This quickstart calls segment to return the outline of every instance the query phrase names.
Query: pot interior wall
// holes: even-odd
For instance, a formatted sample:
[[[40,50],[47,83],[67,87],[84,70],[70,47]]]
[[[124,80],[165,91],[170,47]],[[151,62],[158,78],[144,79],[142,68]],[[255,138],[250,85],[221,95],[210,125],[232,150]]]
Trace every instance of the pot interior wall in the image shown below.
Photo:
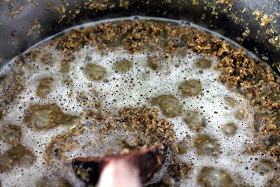
[[[222,1],[218,0],[211,0],[207,1],[197,0],[113,0],[88,0],[75,2],[71,0],[53,1],[31,1],[27,0],[17,1],[8,1],[1,0],[0,5],[0,56],[1,66],[42,39],[75,25],[103,19],[136,15],[160,17],[191,21],[197,24],[215,31],[235,41],[239,42],[243,46],[254,53],[273,67],[276,72],[279,73],[280,54],[277,37],[280,39],[280,30],[279,26],[280,22],[280,2],[276,0],[263,1],[231,0]],[[250,34],[244,38],[242,34],[247,30],[250,30]],[[267,14],[269,22],[263,22]],[[271,44],[272,39],[276,41],[276,45]]]

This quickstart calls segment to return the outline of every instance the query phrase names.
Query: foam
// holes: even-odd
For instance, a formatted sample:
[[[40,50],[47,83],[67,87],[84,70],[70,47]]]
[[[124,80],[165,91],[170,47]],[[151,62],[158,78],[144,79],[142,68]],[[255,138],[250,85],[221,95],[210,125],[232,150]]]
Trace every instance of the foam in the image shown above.
[[[148,55],[160,55],[158,54],[145,54],[141,53],[132,55],[121,49],[114,51],[109,51],[107,55],[103,56],[98,53],[95,47],[86,47],[75,55],[76,59],[71,63],[70,72],[66,75],[60,73],[60,54],[56,49],[43,46],[43,50],[51,52],[57,62],[50,66],[42,65],[39,61],[29,62],[34,64],[25,69],[24,82],[28,87],[20,94],[20,98],[9,110],[3,125],[10,123],[22,126],[23,133],[22,144],[34,151],[37,158],[36,162],[29,168],[18,167],[9,172],[0,174],[1,186],[35,186],[34,182],[46,175],[54,177],[53,174],[60,176],[68,180],[75,186],[84,186],[75,176],[70,166],[59,171],[54,171],[44,167],[42,157],[45,149],[52,137],[57,135],[69,128],[69,126],[60,126],[51,130],[36,132],[23,124],[24,111],[31,105],[56,103],[65,113],[81,115],[86,108],[76,99],[79,93],[85,92],[90,99],[97,99],[101,102],[101,106],[109,110],[115,111],[125,106],[151,106],[147,99],[164,94],[171,94],[178,98],[183,105],[184,110],[198,110],[208,120],[207,125],[202,132],[216,138],[221,144],[221,153],[218,157],[198,156],[193,145],[193,137],[198,133],[189,129],[180,116],[168,120],[175,125],[176,137],[177,141],[187,141],[190,146],[186,154],[179,156],[181,160],[192,165],[193,169],[188,179],[181,181],[181,186],[197,186],[197,177],[200,170],[204,166],[212,166],[228,170],[236,183],[240,184],[244,181],[248,184],[255,186],[263,186],[268,178],[273,176],[273,173],[262,176],[252,170],[258,162],[252,162],[251,158],[262,160],[262,155],[249,156],[243,153],[248,145],[253,143],[253,131],[252,127],[254,110],[248,105],[247,101],[234,92],[227,89],[215,80],[219,74],[213,68],[217,62],[216,58],[211,58],[213,64],[211,69],[203,70],[203,74],[199,73],[199,69],[194,65],[196,60],[204,56],[188,51],[187,56],[183,58],[175,57],[169,60],[161,61],[162,69],[156,72],[147,67],[146,63]],[[100,134],[88,130],[83,137],[76,137],[81,142],[88,142],[96,139],[95,145],[83,150],[75,150],[69,156],[74,157],[78,155],[87,156],[100,156],[116,145],[109,145],[118,140],[118,136],[103,137],[103,143],[99,144],[96,138]],[[105,79],[109,82],[100,81],[89,81],[82,70],[86,63],[85,56],[91,56],[91,62],[105,67],[107,71]],[[183,97],[178,91],[178,85],[182,82],[191,79],[199,79],[202,84],[203,92],[197,97]],[[36,95],[38,80],[47,77],[54,77],[53,88],[47,99],[39,99]],[[113,64],[122,59],[132,60],[133,68],[125,73],[116,73]],[[237,126],[237,133],[232,137],[225,136],[221,130],[222,125],[233,121]],[[225,109],[225,104],[223,98],[229,96],[239,101],[237,107]],[[243,108],[247,110],[248,118],[241,121],[234,118],[234,113]],[[67,86],[61,82],[67,78],[71,78],[73,86]],[[2,152],[10,147],[0,142]],[[9,71],[8,64],[0,73]],[[87,119],[82,119],[82,123],[88,124]],[[94,95],[94,90],[100,95]],[[186,139],[187,134],[192,139]],[[161,113],[160,117],[165,118]],[[175,64],[180,65],[175,68]],[[115,147],[117,151],[121,149]],[[87,106],[92,109],[95,107]],[[246,166],[250,169],[245,170]],[[92,26],[94,24],[84,26]],[[119,131],[119,135],[123,133]]]

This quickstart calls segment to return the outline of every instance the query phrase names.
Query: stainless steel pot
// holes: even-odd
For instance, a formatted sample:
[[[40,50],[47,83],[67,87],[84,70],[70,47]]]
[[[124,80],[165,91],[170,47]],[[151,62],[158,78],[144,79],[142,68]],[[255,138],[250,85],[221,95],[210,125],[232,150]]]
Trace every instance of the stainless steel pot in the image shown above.
[[[44,1],[28,0],[0,0],[0,56],[1,66],[34,44],[47,37],[74,25],[103,19],[135,15],[151,16],[178,19],[190,21],[215,31],[235,41],[239,42],[243,46],[254,53],[273,67],[273,68],[279,74],[280,54],[280,0],[274,0],[263,1],[259,0],[252,1],[244,0],[210,0],[206,1],[202,0],[85,0],[81,1],[65,0],[48,0]]]

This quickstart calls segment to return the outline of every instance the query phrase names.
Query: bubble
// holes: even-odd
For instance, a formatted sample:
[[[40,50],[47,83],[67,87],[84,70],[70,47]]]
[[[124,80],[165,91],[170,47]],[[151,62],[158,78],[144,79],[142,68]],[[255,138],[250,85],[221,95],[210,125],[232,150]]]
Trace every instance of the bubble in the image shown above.
[[[186,97],[189,96],[195,96],[199,94],[202,90],[202,86],[200,80],[189,80],[184,82],[179,85],[179,90],[181,91],[182,95]]]
[[[106,73],[106,69],[103,67],[102,66],[90,63],[88,63],[85,68],[84,71],[85,74],[89,80],[94,81],[100,80],[104,78]]]
[[[0,157],[0,172],[6,172],[12,170],[15,165],[28,166],[32,165],[36,159],[36,157],[30,150],[26,148],[21,145],[16,145],[8,150],[3,154]]]
[[[85,59],[88,63],[89,62],[92,60],[92,57],[90,56],[86,56]]]
[[[188,126],[191,130],[197,130],[195,131],[200,132],[207,124],[205,118],[200,114],[196,111],[187,111],[184,116],[184,121]]]
[[[1,154],[0,159],[0,172],[4,172],[12,170],[14,163],[12,159],[6,156],[2,156]]]
[[[42,98],[46,98],[47,96],[51,91],[51,89],[52,85],[51,85],[53,81],[53,78],[44,78],[39,80],[39,85],[37,89],[37,93],[36,91],[37,96],[41,97]]]
[[[55,104],[50,104],[46,105],[36,105],[30,106],[28,110],[28,114],[24,118],[24,122],[28,123],[29,127],[33,127],[37,130],[47,129],[55,127],[62,124],[70,124],[74,122],[75,120],[79,118],[78,116],[74,116],[66,114],[64,114],[60,108]]]
[[[71,62],[70,62],[67,60],[62,60],[61,65],[60,72],[63,73],[69,73],[70,69]]]
[[[213,139],[209,136],[205,134],[200,134],[202,135],[197,135],[195,138],[194,145],[197,149],[197,153],[200,155],[202,154],[207,155],[211,155],[216,154],[220,151],[219,146],[217,143],[216,139]]]
[[[175,148],[176,152],[180,155],[185,154],[187,152],[188,146],[187,142],[181,142],[177,143],[177,144]]]
[[[122,73],[128,71],[132,68],[133,65],[131,61],[125,60],[121,60],[115,63],[115,69]]]
[[[62,178],[52,179],[54,178],[50,179],[48,177],[44,177],[39,181],[38,182],[37,187],[72,187],[72,185],[66,180]]]
[[[266,112],[263,113],[257,112],[254,114],[254,127],[257,133],[258,131],[259,133],[260,128],[265,124],[265,119],[269,114]]]
[[[22,135],[21,127],[19,126],[17,126],[9,124],[9,125],[3,127],[0,135],[1,139],[7,143],[13,145],[15,145],[19,143],[21,139]]]
[[[273,168],[271,162],[267,160],[263,160],[265,161],[261,161],[260,164],[259,162],[256,168],[256,170],[259,174],[263,175],[267,174],[273,170]]]
[[[239,103],[234,99],[231,97],[227,97],[229,96],[225,97],[224,96],[225,103],[229,106],[233,108]]]
[[[54,62],[55,61],[52,54],[48,52],[46,53],[44,53],[41,58],[40,60],[42,64],[46,65],[51,66]]]
[[[218,187],[233,186],[233,180],[226,170],[214,168],[208,167],[203,167],[201,170],[197,180],[200,185],[204,187]]]
[[[177,98],[172,95],[162,95],[152,99],[152,104],[160,105],[159,106],[162,112],[165,116],[170,118],[178,116],[182,111],[182,106],[180,102]]]
[[[163,178],[163,179],[156,183],[148,185],[147,187],[163,187],[174,186],[175,183],[174,180],[173,180],[170,178]]]
[[[168,167],[167,172],[169,174],[170,178],[172,178],[176,180],[178,180],[178,178],[184,179],[187,178],[190,172],[191,168],[188,164],[180,161],[176,159],[175,158],[175,162],[174,160]]]
[[[231,136],[235,135],[237,128],[235,124],[233,123],[229,123],[225,124],[222,128],[223,133],[227,136]]]
[[[280,178],[276,179],[278,178],[273,178],[269,180],[268,181],[266,185],[266,187],[279,187],[280,185]]]
[[[243,120],[245,117],[245,115],[243,111],[241,110],[240,110],[236,111],[236,113],[234,114],[235,118],[237,118],[239,120]]]
[[[148,67],[152,68],[151,69],[156,71],[157,70],[160,68],[159,60],[158,57],[154,56],[150,57],[148,57],[147,63]]]
[[[206,69],[211,68],[212,63],[210,59],[206,58],[203,58],[196,60],[195,65],[200,68],[202,69]]]

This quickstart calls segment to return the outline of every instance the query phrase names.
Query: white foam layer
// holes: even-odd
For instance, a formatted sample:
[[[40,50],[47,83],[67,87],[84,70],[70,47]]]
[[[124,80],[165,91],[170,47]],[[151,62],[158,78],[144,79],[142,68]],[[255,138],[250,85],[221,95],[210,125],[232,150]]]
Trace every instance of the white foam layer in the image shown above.
[[[212,68],[202,72],[194,65],[195,60],[204,57],[189,50],[185,58],[175,57],[169,60],[161,60],[162,69],[156,72],[147,67],[147,56],[158,54],[138,54],[132,55],[121,49],[111,52],[104,56],[100,55],[94,47],[86,47],[75,55],[76,59],[71,64],[69,75],[60,74],[61,54],[53,48],[45,48],[41,50],[51,51],[56,62],[51,66],[46,66],[37,61],[27,68],[24,75],[26,88],[8,112],[2,125],[10,123],[22,126],[23,136],[21,144],[33,150],[37,157],[36,163],[29,168],[18,167],[9,172],[0,174],[1,186],[35,186],[36,181],[47,175],[55,177],[60,176],[67,179],[75,186],[84,186],[81,182],[75,177],[70,166],[60,171],[54,171],[44,166],[43,161],[43,154],[51,138],[69,128],[69,126],[62,126],[46,131],[36,132],[28,128],[23,122],[24,112],[30,105],[56,103],[66,114],[81,115],[87,106],[82,105],[76,97],[83,92],[92,100],[97,99],[96,91],[102,107],[112,111],[116,111],[125,106],[134,106],[151,105],[147,99],[164,94],[171,94],[178,98],[183,105],[184,110],[197,110],[208,120],[207,125],[202,132],[208,134],[212,138],[216,138],[221,145],[221,153],[218,157],[202,156],[197,155],[197,151],[193,146],[193,139],[198,133],[190,129],[183,121],[183,116],[169,119],[175,126],[177,141],[187,141],[190,147],[185,155],[180,156],[181,160],[191,164],[193,168],[189,178],[181,182],[181,186],[197,186],[197,175],[204,166],[211,166],[226,169],[238,184],[246,183],[255,186],[263,186],[269,177],[273,177],[273,173],[263,176],[259,175],[254,169],[256,165],[255,158],[262,160],[261,155],[249,156],[243,153],[248,145],[253,143],[252,117],[255,111],[237,94],[232,92],[216,81],[218,74],[213,68],[217,62],[216,58],[211,59],[213,63]],[[87,131],[84,136],[76,138],[81,142],[87,142],[92,141],[96,144],[87,148],[73,151],[69,156],[74,157],[78,155],[87,156],[97,156],[103,154],[119,140],[120,134],[105,137],[101,143],[95,138],[101,134],[97,132]],[[89,81],[85,75],[83,69],[88,62],[84,59],[87,55],[93,59],[89,62],[105,67],[107,72],[105,77],[106,81]],[[201,81],[203,90],[199,97],[183,97],[178,90],[179,84],[188,79],[197,79]],[[41,99],[35,95],[38,84],[38,80],[49,76],[54,79],[52,90],[47,99]],[[114,67],[115,62],[125,59],[134,63],[132,69],[125,73],[116,73]],[[232,137],[225,136],[221,130],[222,125],[233,121],[237,127],[237,133]],[[237,107],[225,109],[226,105],[224,101],[224,96],[229,96],[239,101]],[[235,111],[245,109],[247,116],[244,120],[239,120],[234,117]],[[5,151],[9,146],[0,141],[1,152]],[[68,86],[63,82],[66,78],[72,80],[72,85]],[[88,123],[83,118],[81,122]],[[192,137],[187,140],[186,135]],[[9,69],[3,69],[6,73]],[[93,105],[88,107],[94,109]],[[94,24],[84,26],[92,26]]]

